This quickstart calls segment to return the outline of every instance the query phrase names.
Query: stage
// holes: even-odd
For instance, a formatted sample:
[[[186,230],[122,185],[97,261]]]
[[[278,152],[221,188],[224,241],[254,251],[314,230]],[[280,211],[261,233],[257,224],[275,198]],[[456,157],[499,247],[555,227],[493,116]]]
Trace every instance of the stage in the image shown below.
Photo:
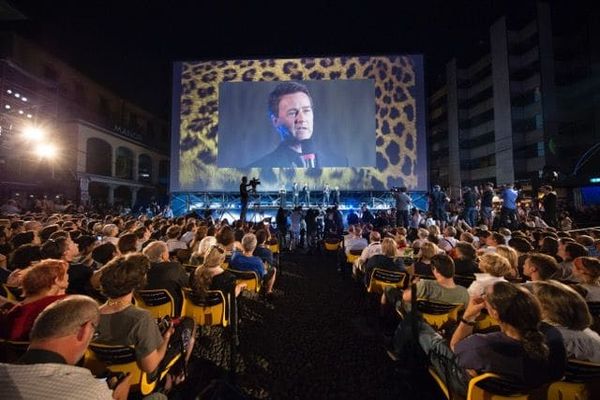
[[[311,208],[324,209],[338,203],[338,209],[343,213],[344,217],[352,210],[359,211],[362,205],[366,205],[368,209],[374,213],[379,210],[388,210],[395,207],[395,199],[391,191],[340,191],[339,202],[332,192],[326,205],[323,192],[310,192],[309,199],[301,192],[296,196],[291,192],[263,192],[259,191],[250,194],[248,203],[247,220],[257,222],[269,217],[274,218],[280,206],[287,210],[291,210],[298,206],[305,210]],[[209,213],[214,218],[226,218],[230,220],[239,219],[240,209],[240,194],[235,192],[181,192],[172,194],[171,204],[173,212],[177,216],[193,213],[203,216]],[[425,192],[409,192],[415,207],[421,210],[427,210],[427,197]]]

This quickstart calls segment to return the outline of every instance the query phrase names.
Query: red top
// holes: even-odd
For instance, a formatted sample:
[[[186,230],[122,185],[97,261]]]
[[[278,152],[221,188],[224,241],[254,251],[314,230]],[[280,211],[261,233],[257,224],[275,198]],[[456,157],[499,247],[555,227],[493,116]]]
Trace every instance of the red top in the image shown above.
[[[66,294],[61,295],[47,296],[33,302],[25,304],[20,303],[16,305],[6,314],[0,317],[0,337],[6,339],[16,341],[29,341],[29,333],[37,316],[50,304],[66,296]]]

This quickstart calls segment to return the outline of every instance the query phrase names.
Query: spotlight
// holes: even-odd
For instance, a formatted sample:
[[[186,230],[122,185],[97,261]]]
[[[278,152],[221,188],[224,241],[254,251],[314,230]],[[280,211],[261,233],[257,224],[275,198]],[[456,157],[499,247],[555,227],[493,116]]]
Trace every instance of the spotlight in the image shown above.
[[[12,90],[11,89],[7,89],[7,93],[10,94],[12,94]]]
[[[6,104],[5,107],[5,109],[9,110],[11,107],[9,104]]]
[[[57,149],[54,145],[50,144],[41,144],[37,145],[34,151],[36,155],[37,155],[41,158],[52,159],[55,157],[57,153]]]
[[[27,98],[23,96],[21,99],[23,102],[27,102],[29,100]]]
[[[24,113],[23,110],[19,110],[18,113],[22,115]]]
[[[20,97],[20,94],[19,93],[15,93],[14,96],[18,98]]]
[[[39,128],[32,126],[30,126],[25,128],[23,132],[25,139],[29,140],[38,141],[42,139],[45,136],[44,131]]]
[[[27,118],[32,118],[32,114],[27,114]]]

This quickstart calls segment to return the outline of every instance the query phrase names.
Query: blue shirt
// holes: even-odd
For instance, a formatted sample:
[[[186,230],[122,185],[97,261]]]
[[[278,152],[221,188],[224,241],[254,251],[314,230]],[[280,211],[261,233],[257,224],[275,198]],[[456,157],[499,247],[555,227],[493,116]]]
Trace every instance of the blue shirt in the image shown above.
[[[236,270],[243,271],[255,271],[261,279],[266,273],[262,261],[259,257],[253,256],[249,257],[245,256],[241,253],[236,251],[235,253],[234,251],[229,264],[230,267]]]
[[[516,200],[518,196],[518,192],[516,190],[507,188],[502,192],[503,206],[509,209],[516,209]]]

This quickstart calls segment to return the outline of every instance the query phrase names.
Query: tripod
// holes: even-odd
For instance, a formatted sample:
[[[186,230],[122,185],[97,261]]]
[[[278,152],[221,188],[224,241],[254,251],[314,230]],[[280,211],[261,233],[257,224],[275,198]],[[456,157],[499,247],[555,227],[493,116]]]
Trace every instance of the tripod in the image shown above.
[[[253,199],[253,210],[250,219],[251,222],[258,222],[262,220],[264,216],[261,209],[261,195],[254,191],[253,194],[254,194]]]

